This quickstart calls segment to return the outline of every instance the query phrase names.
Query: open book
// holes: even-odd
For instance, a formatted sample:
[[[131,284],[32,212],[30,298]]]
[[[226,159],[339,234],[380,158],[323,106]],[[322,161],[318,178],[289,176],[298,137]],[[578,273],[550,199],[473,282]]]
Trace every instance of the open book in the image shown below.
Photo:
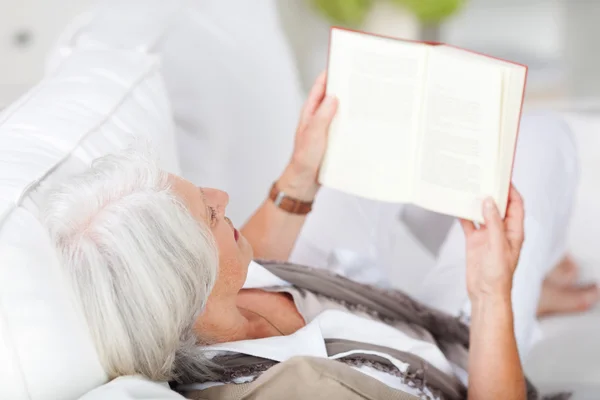
[[[339,98],[339,107],[329,133],[329,142],[319,179],[323,185],[363,197],[387,202],[412,203],[430,210],[479,222],[483,221],[481,203],[486,196],[494,197],[503,217],[506,209],[527,73],[527,67],[445,45],[404,41],[332,27],[326,92]]]

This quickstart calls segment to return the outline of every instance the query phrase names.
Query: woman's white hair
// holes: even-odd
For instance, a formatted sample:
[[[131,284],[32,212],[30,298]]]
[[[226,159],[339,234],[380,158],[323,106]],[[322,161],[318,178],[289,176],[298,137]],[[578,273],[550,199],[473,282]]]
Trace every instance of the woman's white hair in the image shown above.
[[[192,368],[196,375],[209,374],[208,362],[200,355],[193,329],[194,322],[204,308],[217,275],[217,253],[213,238],[207,227],[195,220],[184,204],[171,189],[169,177],[146,152],[129,150],[119,154],[106,156],[96,160],[88,171],[69,180],[50,193],[43,217],[81,306],[102,364],[109,377],[138,374],[160,381],[178,379],[178,368],[184,368],[186,376]]]

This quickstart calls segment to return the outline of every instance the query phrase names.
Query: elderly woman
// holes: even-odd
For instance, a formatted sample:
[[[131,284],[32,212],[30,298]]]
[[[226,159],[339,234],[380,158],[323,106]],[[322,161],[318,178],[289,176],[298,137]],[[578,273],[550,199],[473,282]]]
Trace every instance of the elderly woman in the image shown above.
[[[526,399],[526,385],[514,335],[511,290],[523,239],[524,203],[515,189],[511,189],[506,219],[502,220],[494,202],[488,199],[484,203],[485,226],[475,227],[471,222],[461,221],[466,241],[466,286],[470,302],[470,346],[467,327],[456,319],[416,303],[399,292],[379,290],[318,271],[290,265],[258,264],[252,258],[287,260],[318,190],[317,174],[325,151],[328,127],[336,111],[337,100],[326,97],[324,75],[316,83],[301,114],[293,157],[265,202],[239,232],[226,216],[229,195],[216,189],[198,187],[181,178],[161,171],[151,159],[134,151],[103,157],[88,171],[57,188],[50,197],[44,218],[79,300],[102,363],[110,377],[140,374],[154,380],[203,384],[195,388],[251,381],[272,365],[297,355],[336,358],[393,389],[431,398],[463,398],[468,390],[469,399]],[[246,355],[255,362],[241,374],[222,366],[233,355]],[[347,359],[350,353],[377,355],[379,362],[358,357]],[[337,343],[341,350],[332,351],[332,343]]]

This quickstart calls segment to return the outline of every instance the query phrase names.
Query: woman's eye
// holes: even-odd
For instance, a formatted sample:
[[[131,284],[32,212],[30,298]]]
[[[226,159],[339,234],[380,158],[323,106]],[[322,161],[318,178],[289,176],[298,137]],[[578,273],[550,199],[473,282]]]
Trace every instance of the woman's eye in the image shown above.
[[[210,215],[211,223],[214,223],[216,221],[217,215],[216,209],[212,207],[209,207],[210,211]]]

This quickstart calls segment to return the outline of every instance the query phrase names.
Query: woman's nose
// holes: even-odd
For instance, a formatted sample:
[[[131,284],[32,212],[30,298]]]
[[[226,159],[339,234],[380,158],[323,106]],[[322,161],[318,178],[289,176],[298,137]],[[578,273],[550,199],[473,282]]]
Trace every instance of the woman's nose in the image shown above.
[[[224,208],[228,205],[229,201],[229,196],[227,192],[219,190],[215,190],[218,192],[219,202],[219,204]]]
[[[204,189],[206,196],[210,202],[222,208],[224,208],[228,205],[229,201],[229,196],[226,192],[216,189],[208,188]]]

